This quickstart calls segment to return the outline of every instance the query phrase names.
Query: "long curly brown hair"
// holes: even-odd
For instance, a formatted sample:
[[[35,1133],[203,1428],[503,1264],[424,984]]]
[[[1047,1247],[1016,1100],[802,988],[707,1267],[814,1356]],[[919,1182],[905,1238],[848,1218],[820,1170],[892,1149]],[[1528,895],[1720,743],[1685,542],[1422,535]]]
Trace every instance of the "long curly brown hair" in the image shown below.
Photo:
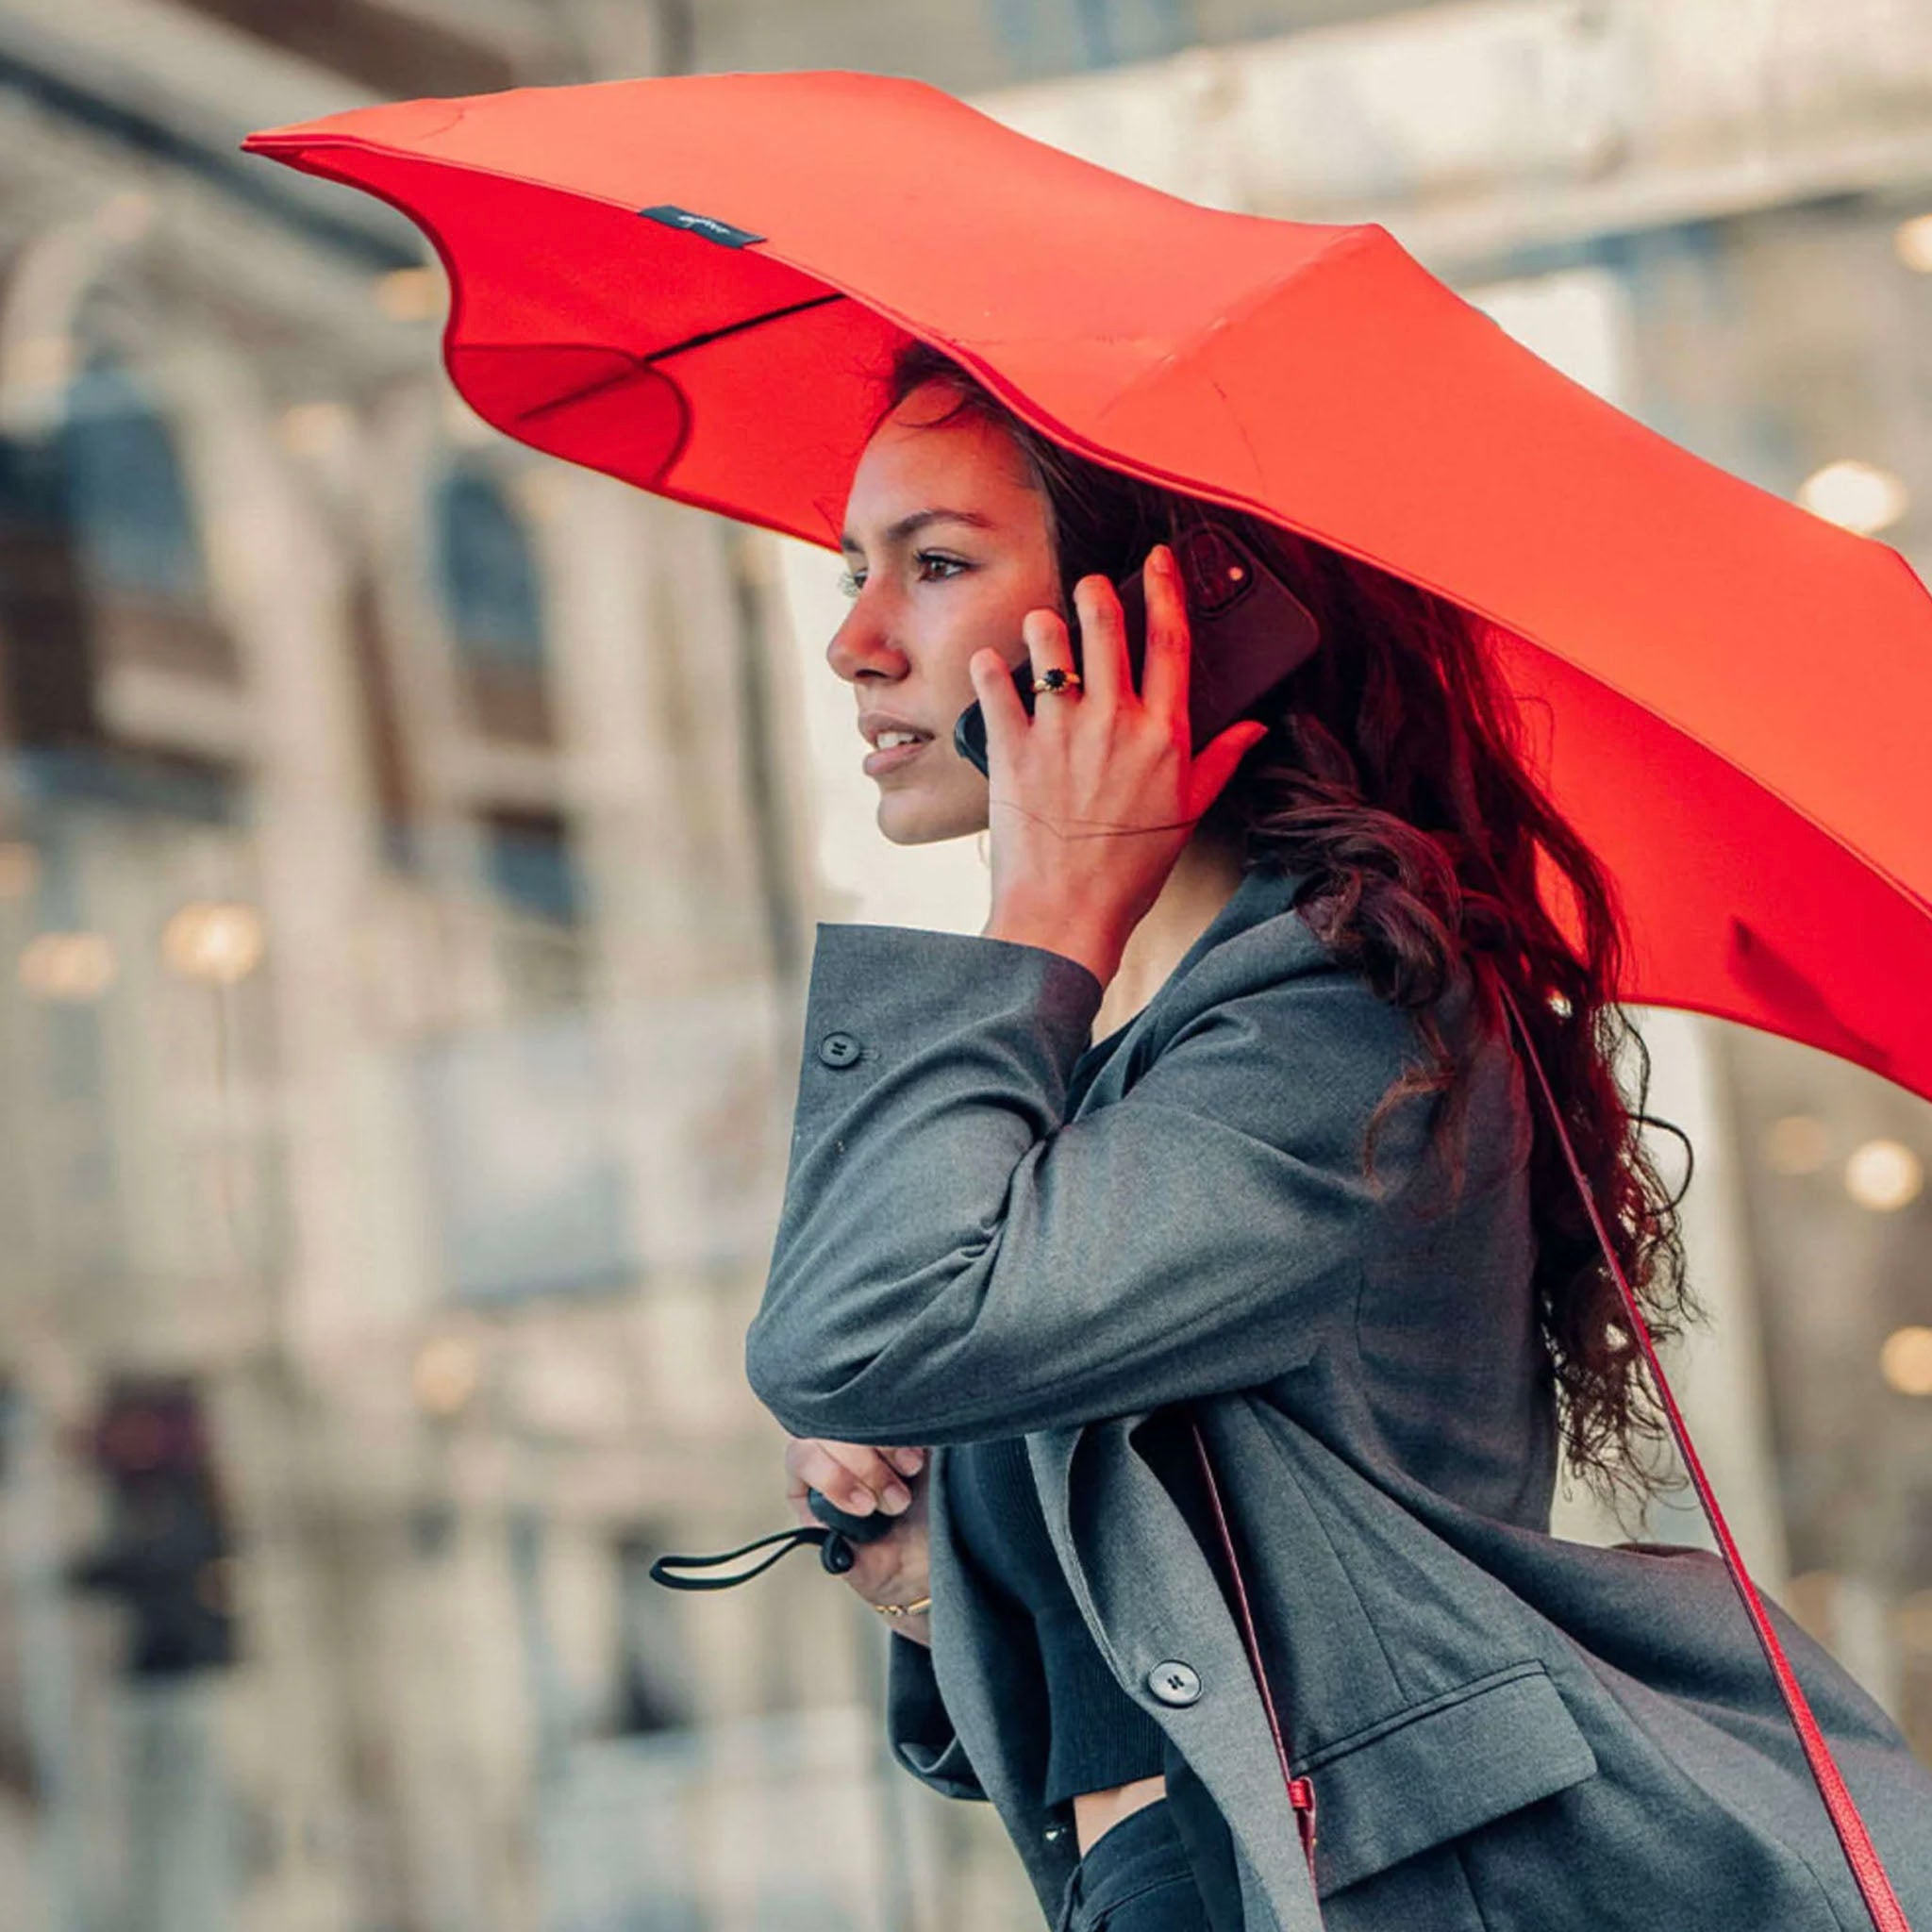
[[[1008,431],[1047,501],[1065,612],[1076,582],[1093,573],[1116,581],[1210,512],[1246,539],[1309,608],[1329,641],[1246,714],[1271,725],[1212,805],[1203,825],[1235,839],[1244,870],[1274,862],[1310,877],[1297,906],[1328,947],[1384,999],[1415,1013],[1430,1063],[1409,1067],[1381,1100],[1368,1129],[1363,1168],[1373,1176],[1374,1141],[1392,1109],[1413,1094],[1445,1094],[1434,1129],[1458,1179],[1471,1041],[1459,1056],[1435,1020],[1435,1004],[1467,962],[1490,1029],[1507,1025],[1494,981],[1506,982],[1530,1032],[1620,1262],[1660,1348],[1703,1314],[1687,1286],[1676,1198],[1666,1192],[1640,1135],[1651,1071],[1647,1048],[1612,998],[1628,941],[1612,880],[1525,768],[1517,712],[1494,673],[1482,622],[1448,599],[1270,521],[1145,482],[1084,458],[1034,429],[941,349],[912,339],[893,358],[878,424],[924,383],[944,383],[956,399],[933,423],[975,416]],[[1619,1517],[1674,1481],[1663,1412],[1532,1075],[1536,1129],[1529,1169],[1538,1307],[1569,1465]],[[1574,949],[1547,910],[1537,882],[1540,862],[1574,903],[1584,942]],[[1619,1090],[1615,1065],[1627,1050],[1640,1065],[1635,1106]]]

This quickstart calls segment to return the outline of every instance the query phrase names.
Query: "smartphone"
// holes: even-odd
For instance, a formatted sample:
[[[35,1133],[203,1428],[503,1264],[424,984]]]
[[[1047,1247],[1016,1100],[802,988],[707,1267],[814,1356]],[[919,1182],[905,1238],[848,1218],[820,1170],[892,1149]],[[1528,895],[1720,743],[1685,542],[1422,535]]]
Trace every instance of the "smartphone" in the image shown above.
[[[1231,526],[1210,518],[1176,539],[1173,546],[1179,568],[1191,634],[1190,719],[1191,750],[1196,753],[1303,663],[1316,649],[1320,630],[1312,614]],[[1145,648],[1146,612],[1142,571],[1136,569],[1114,583],[1123,609],[1133,690],[1141,691]],[[983,708],[976,700],[958,719],[953,739],[958,753],[987,774],[989,766]],[[1036,703],[1031,660],[1024,659],[1012,672],[1015,687],[1029,716]],[[1081,668],[1081,643],[1077,616],[1069,625],[1075,669]]]

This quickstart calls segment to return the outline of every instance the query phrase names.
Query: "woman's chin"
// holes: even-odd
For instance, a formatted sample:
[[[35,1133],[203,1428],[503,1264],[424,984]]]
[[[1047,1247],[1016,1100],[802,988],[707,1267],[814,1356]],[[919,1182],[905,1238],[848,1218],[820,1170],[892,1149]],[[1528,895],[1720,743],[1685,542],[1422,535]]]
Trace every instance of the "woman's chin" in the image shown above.
[[[898,845],[920,845],[952,840],[988,829],[987,813],[947,807],[945,801],[915,795],[908,791],[885,791],[879,801],[876,821],[879,830],[889,842]]]

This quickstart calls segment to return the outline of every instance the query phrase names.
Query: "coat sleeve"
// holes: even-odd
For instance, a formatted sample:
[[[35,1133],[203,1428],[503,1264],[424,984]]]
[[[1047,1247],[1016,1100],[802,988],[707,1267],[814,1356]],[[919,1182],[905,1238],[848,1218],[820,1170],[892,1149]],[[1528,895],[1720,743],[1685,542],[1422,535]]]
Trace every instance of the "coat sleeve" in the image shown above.
[[[1352,1319],[1360,1261],[1384,1233],[1388,1208],[1358,1169],[1367,1119],[1414,1047],[1413,1022],[1346,970],[1291,914],[1263,970],[1234,980],[1227,997],[1190,1013],[1123,1097],[1064,1122],[1062,1107],[1104,991],[1087,967],[1051,950],[1004,940],[862,924],[820,924],[808,993],[802,1065],[787,1182],[764,1296],[745,1337],[746,1375],[758,1398],[790,1433],[876,1444],[936,1444],[1012,1436],[1264,1383],[1305,1361],[1338,1313]],[[1416,1148],[1414,1104],[1395,1113],[1377,1142],[1377,1181],[1397,1181]]]
[[[889,1638],[886,1704],[887,1738],[894,1758],[923,1784],[949,1798],[987,1801],[988,1797],[960,1743],[941,1698],[928,1650],[911,1639],[893,1632]]]

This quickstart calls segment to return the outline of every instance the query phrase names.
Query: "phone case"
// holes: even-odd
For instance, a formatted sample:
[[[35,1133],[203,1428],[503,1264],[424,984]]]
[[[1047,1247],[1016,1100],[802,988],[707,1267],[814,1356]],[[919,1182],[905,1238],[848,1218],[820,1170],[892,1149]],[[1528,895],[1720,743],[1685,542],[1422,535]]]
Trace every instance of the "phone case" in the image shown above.
[[[1212,519],[1191,528],[1173,544],[1183,582],[1192,647],[1189,704],[1191,749],[1197,752],[1306,660],[1319,643],[1319,626],[1307,608],[1230,526]],[[1115,581],[1124,622],[1128,658],[1135,691],[1141,689],[1146,617],[1142,574],[1139,569]],[[955,748],[984,774],[989,770],[983,707],[975,700],[955,723]],[[1029,716],[1035,706],[1032,665],[1024,660],[1011,674]],[[1075,669],[1083,664],[1077,619],[1069,626]]]

